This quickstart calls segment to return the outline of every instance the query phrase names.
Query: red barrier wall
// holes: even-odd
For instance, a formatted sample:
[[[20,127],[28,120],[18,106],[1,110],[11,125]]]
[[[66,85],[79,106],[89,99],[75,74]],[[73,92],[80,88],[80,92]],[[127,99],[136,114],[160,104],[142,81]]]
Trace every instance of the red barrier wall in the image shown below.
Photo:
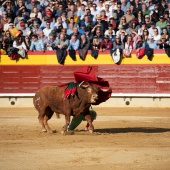
[[[94,69],[97,76],[104,78],[109,81],[114,93],[170,93],[170,65],[94,65]],[[53,85],[70,82],[70,81],[74,81],[73,71],[79,70],[82,66],[81,65],[77,66],[55,66],[57,65],[44,66],[38,65],[40,66],[6,66],[0,66],[0,93],[33,93],[37,91],[41,87],[47,85]]]

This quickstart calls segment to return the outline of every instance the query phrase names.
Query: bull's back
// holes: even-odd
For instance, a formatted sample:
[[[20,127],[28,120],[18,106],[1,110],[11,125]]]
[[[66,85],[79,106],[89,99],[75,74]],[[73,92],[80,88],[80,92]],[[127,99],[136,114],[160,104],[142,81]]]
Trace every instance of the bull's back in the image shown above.
[[[62,100],[62,96],[64,92],[65,88],[66,87],[50,86],[45,86],[41,88],[36,92],[34,97],[33,100],[34,107],[38,110],[41,108],[44,109],[48,106],[54,107],[52,106],[59,104]]]

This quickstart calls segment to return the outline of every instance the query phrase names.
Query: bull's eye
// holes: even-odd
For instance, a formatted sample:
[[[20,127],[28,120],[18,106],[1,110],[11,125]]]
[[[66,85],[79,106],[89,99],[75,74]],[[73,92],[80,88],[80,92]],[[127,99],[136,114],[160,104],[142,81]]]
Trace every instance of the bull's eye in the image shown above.
[[[87,90],[88,93],[91,93],[92,91],[91,87],[90,89],[89,87]]]

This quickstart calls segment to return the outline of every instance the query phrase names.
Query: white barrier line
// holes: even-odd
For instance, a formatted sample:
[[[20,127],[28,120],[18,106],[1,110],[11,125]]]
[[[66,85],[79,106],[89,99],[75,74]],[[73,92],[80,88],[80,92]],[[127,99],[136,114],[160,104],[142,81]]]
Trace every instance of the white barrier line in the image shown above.
[[[111,97],[165,97],[170,98],[170,94],[160,93],[154,94],[138,93],[113,93],[112,92]],[[0,93],[0,97],[33,97],[35,94],[36,93]]]

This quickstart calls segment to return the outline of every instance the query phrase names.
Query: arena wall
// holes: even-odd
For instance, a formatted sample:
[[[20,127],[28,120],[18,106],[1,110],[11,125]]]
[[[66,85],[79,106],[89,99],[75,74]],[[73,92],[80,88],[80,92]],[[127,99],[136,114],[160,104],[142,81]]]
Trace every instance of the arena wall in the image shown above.
[[[69,82],[74,80],[73,72],[87,65],[93,66],[97,76],[104,78],[109,81],[113,91],[112,98],[99,106],[107,106],[111,107],[114,106],[136,107],[134,106],[141,107],[145,106],[148,107],[153,106],[164,107],[168,107],[170,95],[170,58],[165,54],[164,50],[155,50],[152,61],[148,60],[146,55],[141,59],[137,59],[135,53],[132,53],[131,57],[123,59],[120,65],[115,65],[109,52],[100,53],[97,59],[95,59],[88,53],[85,61],[81,60],[78,55],[76,56],[77,60],[73,62],[69,55],[66,58],[64,65],[60,65],[57,61],[55,51],[48,51],[44,53],[40,52],[29,52],[26,59],[12,60],[11,61],[7,55],[2,55],[0,62],[0,100],[1,106],[32,106],[32,98],[35,92],[41,87],[47,85],[56,85]]]

